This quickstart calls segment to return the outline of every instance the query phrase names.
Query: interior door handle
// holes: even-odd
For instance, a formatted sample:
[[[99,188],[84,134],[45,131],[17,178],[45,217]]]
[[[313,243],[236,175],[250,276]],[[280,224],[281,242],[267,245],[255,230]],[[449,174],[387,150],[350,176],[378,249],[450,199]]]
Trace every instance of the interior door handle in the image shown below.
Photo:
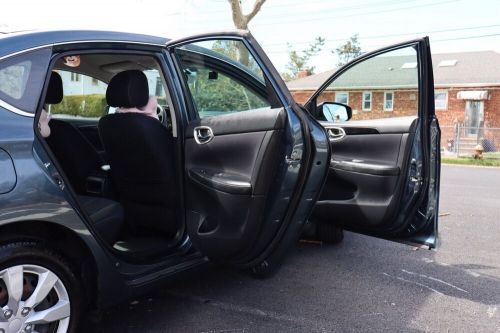
[[[212,140],[214,136],[213,132],[211,128],[207,126],[199,126],[194,128],[194,137],[195,141],[199,144],[204,144],[208,143]]]
[[[329,127],[327,128],[328,136],[330,141],[338,141],[343,139],[346,135],[345,131],[343,128],[339,127]]]

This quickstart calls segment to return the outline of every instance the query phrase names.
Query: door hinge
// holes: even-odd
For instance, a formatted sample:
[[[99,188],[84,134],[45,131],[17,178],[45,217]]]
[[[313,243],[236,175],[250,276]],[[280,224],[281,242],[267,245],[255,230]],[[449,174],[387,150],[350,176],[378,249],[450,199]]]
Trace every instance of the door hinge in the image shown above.
[[[60,176],[58,175],[54,175],[53,178],[55,182],[59,187],[62,190],[64,190],[65,186],[64,182]]]
[[[416,193],[419,191],[423,181],[423,177],[421,175],[422,166],[420,162],[419,164],[416,159],[412,159],[411,162],[410,177],[410,181],[414,183],[414,192]]]
[[[299,151],[294,149],[290,155],[285,157],[285,160],[287,164],[293,167],[294,166],[300,166],[301,157],[302,157],[301,151]]]

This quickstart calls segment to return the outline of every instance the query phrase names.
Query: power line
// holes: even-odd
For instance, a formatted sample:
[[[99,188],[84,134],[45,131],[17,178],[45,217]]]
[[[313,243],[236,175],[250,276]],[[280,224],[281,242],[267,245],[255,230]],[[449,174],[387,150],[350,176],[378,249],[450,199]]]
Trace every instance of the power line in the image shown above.
[[[500,36],[500,33],[496,33],[494,34],[490,34],[473,36],[465,37],[450,38],[446,39],[440,39],[432,41],[433,42],[439,42],[448,41],[461,40],[472,39],[489,37]]]
[[[386,10],[391,9],[390,6],[397,6],[418,1],[421,3],[423,2],[420,0],[393,0],[389,1],[383,1],[379,3],[374,3],[363,5],[355,5],[357,6],[323,8],[321,11],[323,13],[326,11],[331,11],[336,13],[341,12],[358,12],[359,10],[372,9],[387,7]],[[295,13],[287,14],[286,17],[291,17],[308,15],[307,14],[309,11],[305,9],[299,13]],[[276,17],[283,18],[283,15],[278,14],[270,15],[264,14],[259,17],[265,19],[271,19]],[[310,3],[307,3],[307,8],[311,8]],[[341,15],[343,18],[344,14]]]
[[[375,14],[385,13],[410,9],[429,7],[458,2],[464,0],[445,0],[447,1],[435,2],[436,1],[429,3],[416,5],[403,7],[393,8],[376,11],[367,12],[361,13],[350,14],[346,14],[331,16],[327,16],[319,17],[315,16],[314,18],[295,20],[290,21],[288,20],[278,21],[274,20],[270,22],[259,23],[259,26],[263,26],[276,25],[287,23],[293,23],[298,24],[306,22],[317,22],[321,20],[330,19],[348,18],[353,17],[363,16]],[[200,21],[191,23],[191,25],[203,25],[207,22]],[[272,19],[274,16],[258,16],[257,19],[261,18]],[[397,1],[396,4],[401,2],[402,1]],[[363,9],[362,7],[357,9]]]
[[[384,6],[388,4],[400,3],[409,2],[415,2],[421,0],[386,0],[373,3],[375,2],[370,2],[358,3],[357,5],[351,6],[332,8],[337,11],[344,11],[360,9],[370,7],[375,7]],[[288,7],[300,5],[304,5],[304,1],[293,4],[284,4],[271,6],[267,6],[264,8],[271,8]],[[314,2],[307,2],[307,5],[316,4],[324,4],[326,1],[318,1]]]
[[[358,37],[359,40],[377,39],[381,39],[391,37],[398,37],[403,36],[418,35],[434,33],[453,32],[468,30],[486,29],[487,28],[500,27],[500,24],[496,24],[492,25],[488,25],[470,27],[458,28],[454,28],[437,30],[429,31],[424,31],[408,33],[403,33],[383,35],[374,35],[363,37]],[[350,37],[345,38],[331,39],[325,39],[325,42],[341,42],[346,41],[350,39]],[[277,43],[262,44],[264,46],[276,46],[287,45],[287,42],[281,42]],[[303,41],[299,42],[293,42],[293,45],[299,45],[310,44],[312,41]]]
[[[500,33],[496,33],[492,34],[489,34],[470,36],[461,37],[431,40],[431,46],[435,43],[445,42],[450,41],[462,40],[475,39],[493,37],[500,36]],[[288,54],[288,51],[266,51],[267,54]],[[385,46],[383,45],[378,44],[376,45],[368,45],[365,47],[372,48],[377,48]]]
[[[369,12],[353,14],[332,16],[317,17],[308,19],[289,21],[283,20],[285,21],[262,23],[260,23],[259,26],[273,25],[287,23],[297,23],[312,22],[316,22],[320,20],[328,19],[345,18],[363,16],[375,14],[386,13],[403,10],[435,6],[452,3],[458,2],[463,0],[449,0],[445,1],[429,3],[411,6],[402,7]]]
[[[415,2],[421,0],[384,0],[386,1],[372,2],[368,2],[358,3],[357,5],[332,8],[332,10],[339,11],[346,11],[362,9],[372,7],[380,7],[394,4],[398,4],[408,2]],[[303,14],[309,6],[317,4],[324,4],[328,2],[322,1],[316,1],[306,2],[307,6],[304,6],[304,1],[298,1],[300,2],[293,3],[270,5],[264,4],[263,9],[280,8],[285,7],[289,8],[292,7],[296,7],[300,5],[304,9],[299,15]],[[218,10],[211,10],[205,12],[207,13],[230,13],[230,11],[222,10],[216,9]]]

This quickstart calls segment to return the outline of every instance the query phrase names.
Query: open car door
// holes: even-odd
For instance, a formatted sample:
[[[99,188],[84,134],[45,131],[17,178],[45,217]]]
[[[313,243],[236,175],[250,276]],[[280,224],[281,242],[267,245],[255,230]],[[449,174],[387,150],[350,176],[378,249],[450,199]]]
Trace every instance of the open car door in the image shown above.
[[[433,248],[437,247],[437,232],[440,166],[440,130],[434,111],[434,89],[431,56],[428,37],[403,43],[369,53],[340,68],[312,96],[305,106],[315,118],[319,120],[328,132],[332,152],[327,182],[313,212],[312,221],[319,224],[329,225],[377,237],[423,245]],[[323,227],[316,230],[329,230]]]
[[[319,194],[327,172],[329,157],[328,140],[324,129],[305,112],[297,107],[277,72],[259,46],[248,32],[235,32],[197,36],[169,43],[167,60],[170,64],[184,94],[179,94],[180,106],[185,108],[187,117],[184,123],[182,136],[184,140],[184,181],[187,231],[192,242],[199,251],[213,260],[253,268],[255,272],[265,273],[275,267],[290,245],[296,242]]]

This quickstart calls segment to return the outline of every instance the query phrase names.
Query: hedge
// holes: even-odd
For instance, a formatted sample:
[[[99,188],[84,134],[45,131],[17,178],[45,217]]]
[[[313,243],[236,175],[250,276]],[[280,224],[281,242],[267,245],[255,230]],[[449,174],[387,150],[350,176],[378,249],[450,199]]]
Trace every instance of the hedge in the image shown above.
[[[91,94],[89,95],[78,95],[64,96],[64,97],[61,103],[52,105],[51,108],[51,114],[61,114],[77,116],[84,117],[100,117],[104,115],[107,106],[106,99],[104,94]]]
[[[51,114],[61,114],[84,117],[96,117],[98,118],[106,114],[107,106],[106,98],[104,94],[92,94],[88,95],[78,95],[64,96],[62,103],[51,105]],[[165,97],[157,97],[159,105],[167,105]]]

